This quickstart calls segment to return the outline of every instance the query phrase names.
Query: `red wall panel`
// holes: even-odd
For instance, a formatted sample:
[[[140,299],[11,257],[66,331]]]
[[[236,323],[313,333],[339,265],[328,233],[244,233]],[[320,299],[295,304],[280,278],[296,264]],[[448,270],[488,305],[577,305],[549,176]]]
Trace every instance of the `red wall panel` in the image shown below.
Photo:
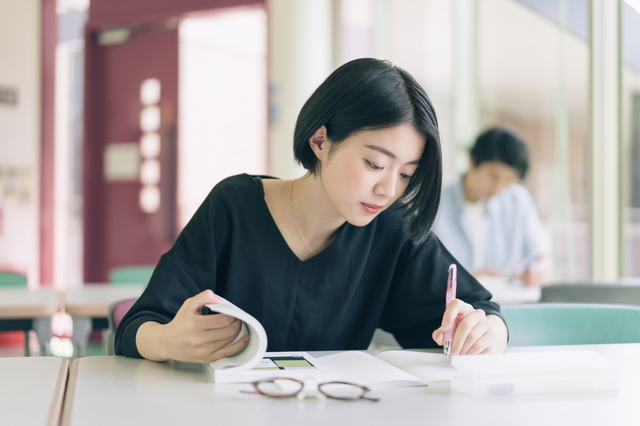
[[[84,222],[84,282],[103,282],[107,280],[109,269],[118,266],[157,263],[159,258],[173,243],[177,234],[176,207],[177,128],[178,86],[178,34],[174,19],[191,13],[230,7],[249,5],[264,5],[266,1],[210,0],[91,0],[89,19],[85,32],[85,126],[83,162]],[[162,111],[161,142],[161,206],[158,212],[146,213],[141,210],[138,200],[142,184],[138,181],[107,182],[103,175],[105,147],[111,143],[139,141],[142,134],[139,123],[140,109],[139,92],[140,84],[147,78],[158,78],[161,82],[161,97],[160,106]],[[130,26],[135,29],[129,40],[119,45],[99,46],[95,38],[99,31],[112,26]]]

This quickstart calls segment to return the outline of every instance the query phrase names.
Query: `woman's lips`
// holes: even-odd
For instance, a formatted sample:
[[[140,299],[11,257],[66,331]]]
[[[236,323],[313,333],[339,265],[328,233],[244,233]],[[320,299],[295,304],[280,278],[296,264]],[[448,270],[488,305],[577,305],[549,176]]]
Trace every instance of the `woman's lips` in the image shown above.
[[[383,206],[373,204],[361,203],[365,211],[370,214],[374,214],[378,212]]]

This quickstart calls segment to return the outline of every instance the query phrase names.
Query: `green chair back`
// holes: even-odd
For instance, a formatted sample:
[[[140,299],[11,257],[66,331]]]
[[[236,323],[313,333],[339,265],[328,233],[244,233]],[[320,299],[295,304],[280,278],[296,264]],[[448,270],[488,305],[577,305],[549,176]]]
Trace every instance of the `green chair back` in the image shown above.
[[[148,283],[155,268],[155,266],[132,266],[126,267],[113,268],[110,272],[110,282],[114,284],[148,284]]]
[[[27,276],[19,273],[0,271],[0,286],[27,286]]]
[[[531,304],[502,306],[501,309],[509,330],[509,339],[508,346],[572,345],[587,344],[640,343],[640,307],[620,305],[539,303]]]

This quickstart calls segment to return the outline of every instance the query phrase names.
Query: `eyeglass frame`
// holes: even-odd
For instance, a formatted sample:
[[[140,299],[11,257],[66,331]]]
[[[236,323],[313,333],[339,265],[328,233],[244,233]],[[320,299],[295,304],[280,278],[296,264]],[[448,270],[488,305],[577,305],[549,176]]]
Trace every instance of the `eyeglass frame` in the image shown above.
[[[240,392],[246,393],[259,394],[271,398],[275,398],[282,399],[296,397],[304,390],[305,382],[291,377],[271,377],[273,378],[260,379],[249,383],[254,387],[255,391],[247,391],[241,390]],[[317,384],[317,390],[327,398],[346,401],[351,401],[364,400],[376,402],[380,399],[366,396],[368,392],[372,392],[370,388],[366,386],[344,381],[330,381]],[[296,382],[301,385],[299,390],[295,393],[280,395],[273,395],[262,392],[258,386],[261,383],[273,382],[277,380],[287,380]],[[339,397],[332,396],[321,390],[322,386],[329,384],[340,384],[354,386],[360,388],[363,392],[361,396],[357,398]]]

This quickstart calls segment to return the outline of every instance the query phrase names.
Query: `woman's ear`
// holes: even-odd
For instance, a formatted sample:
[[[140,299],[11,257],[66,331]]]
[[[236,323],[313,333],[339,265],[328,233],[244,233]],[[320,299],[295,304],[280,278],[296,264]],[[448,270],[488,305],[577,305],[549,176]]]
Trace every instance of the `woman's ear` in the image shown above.
[[[329,146],[329,142],[326,135],[327,135],[326,127],[323,124],[309,139],[309,143],[311,148],[319,160],[322,160],[324,156],[328,153]]]

